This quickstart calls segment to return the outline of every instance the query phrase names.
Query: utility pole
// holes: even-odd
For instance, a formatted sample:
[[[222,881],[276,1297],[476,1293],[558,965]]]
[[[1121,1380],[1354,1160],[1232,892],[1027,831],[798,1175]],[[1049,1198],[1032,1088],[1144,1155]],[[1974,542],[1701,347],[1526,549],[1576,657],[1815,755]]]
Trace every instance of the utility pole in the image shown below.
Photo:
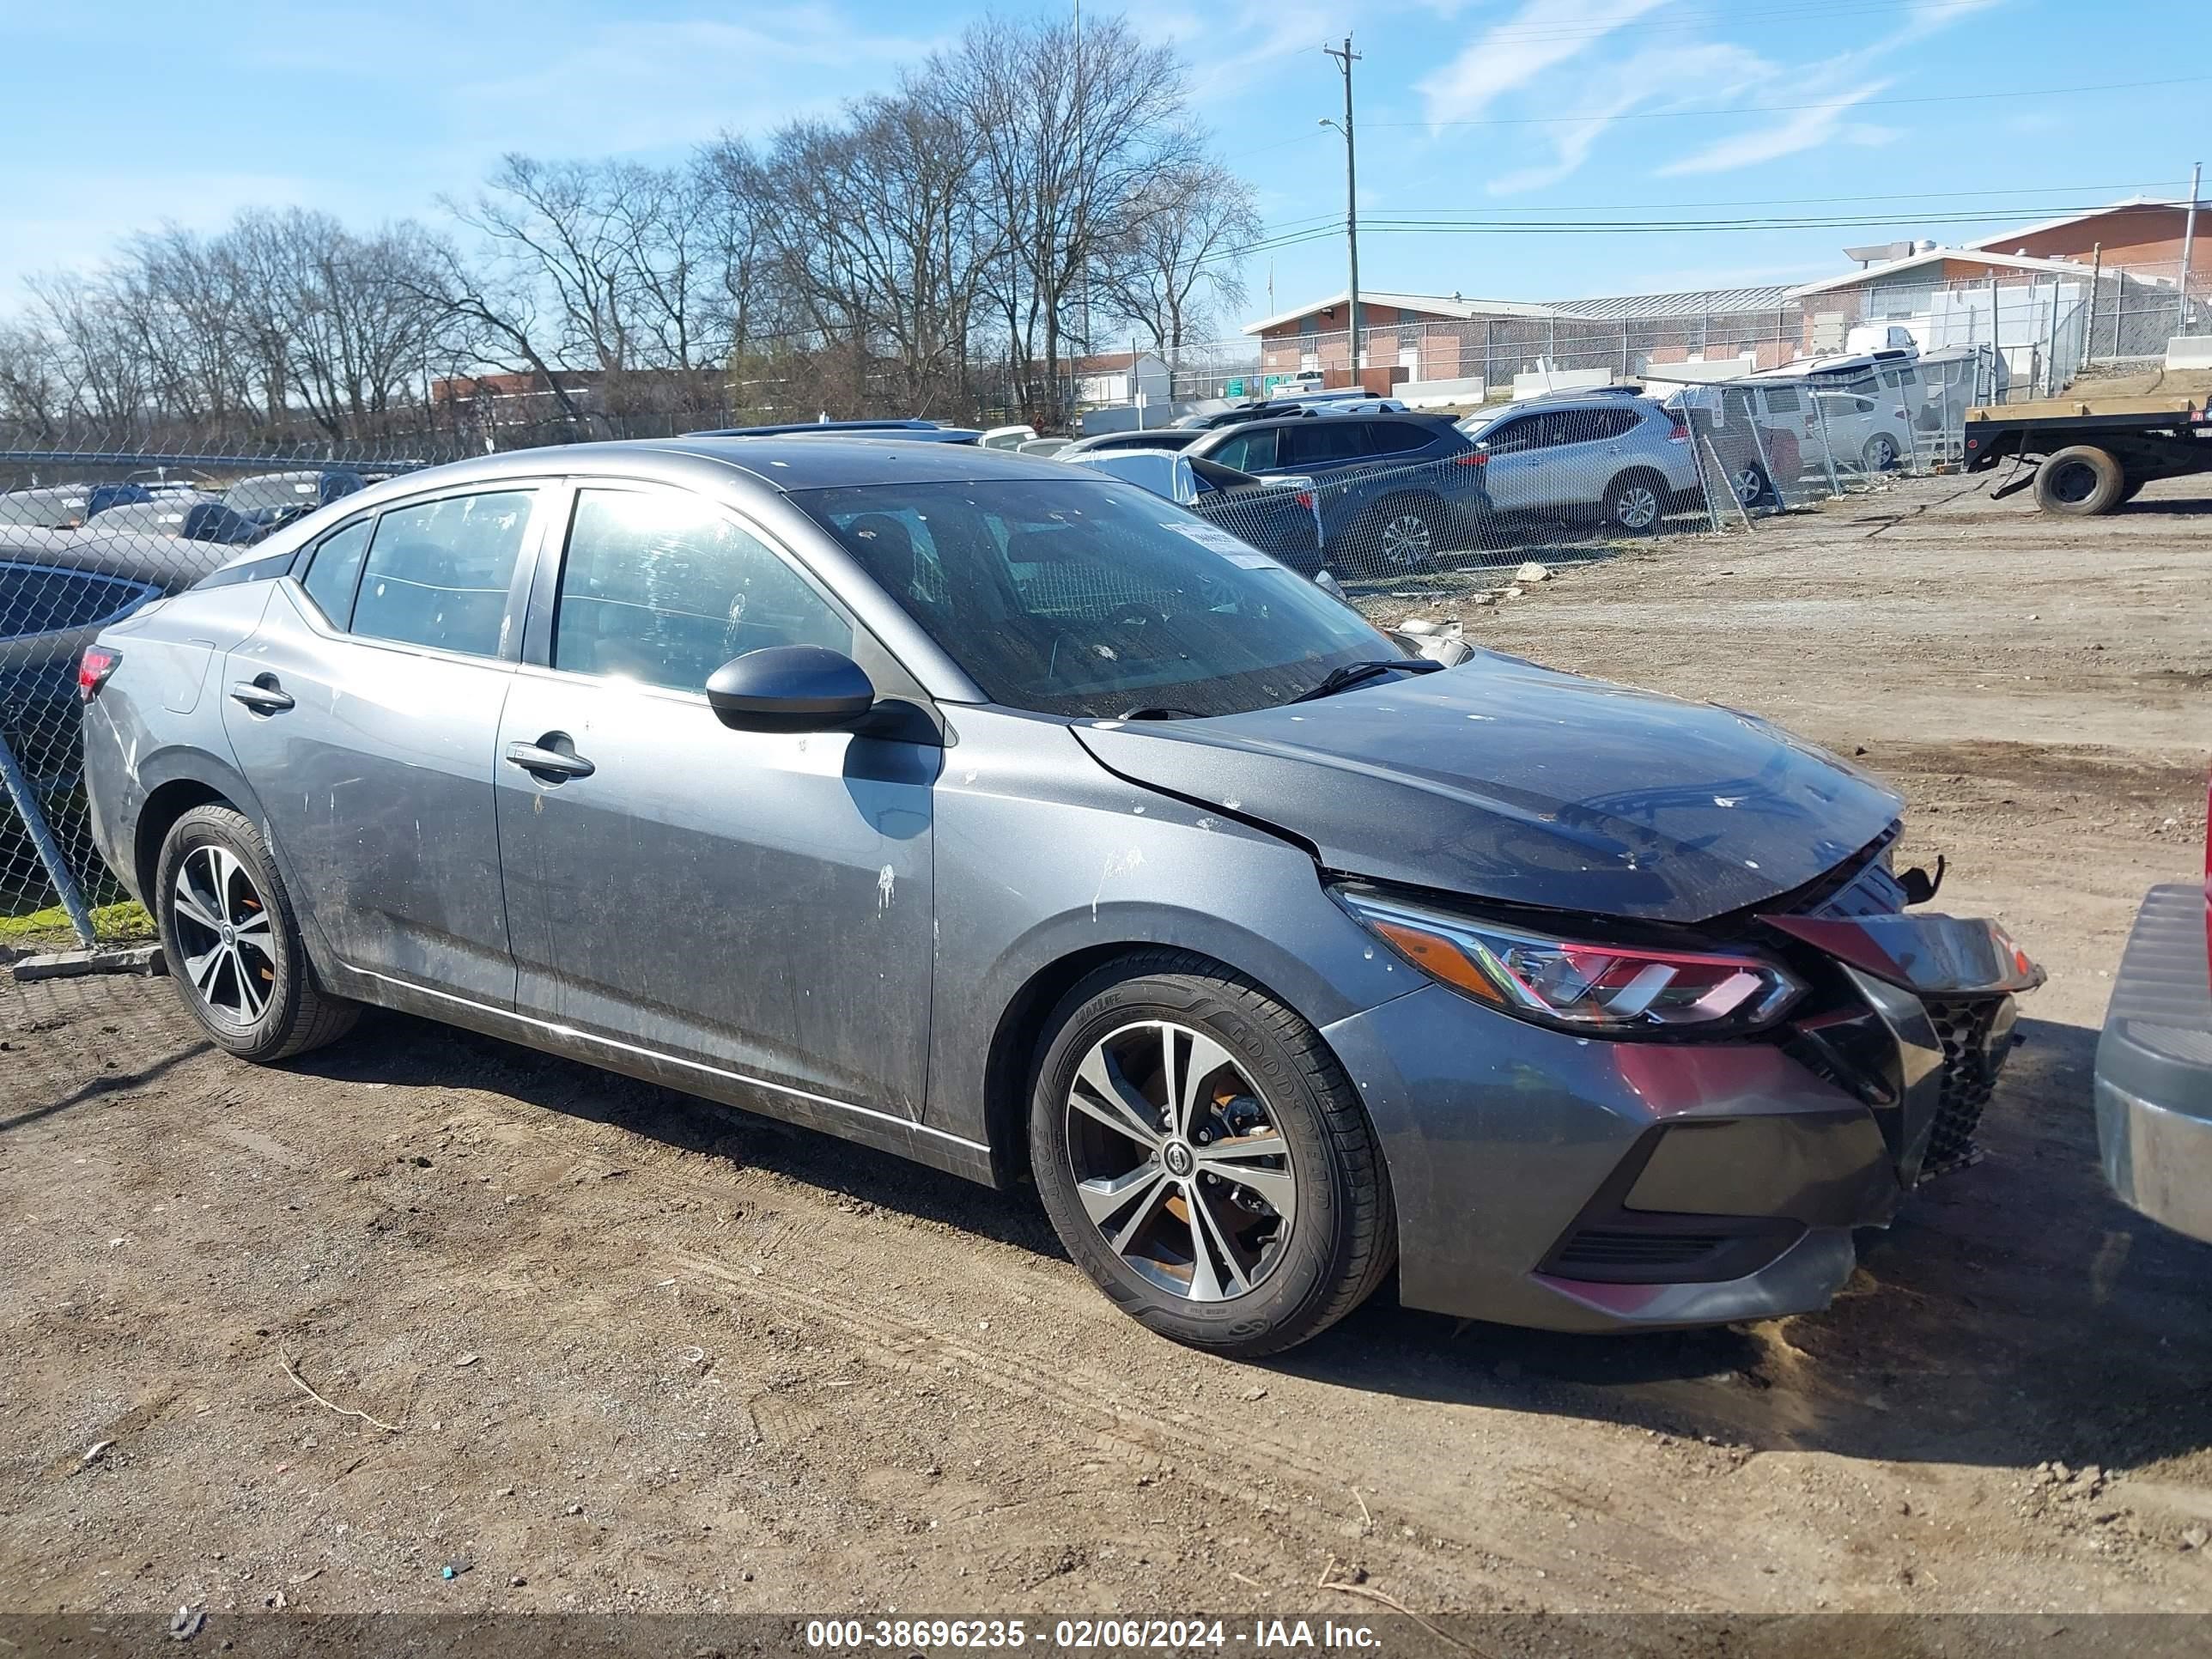
[[[2189,292],[2196,229],[2198,197],[2200,193],[2202,166],[2200,161],[2193,166],[2182,246],[2182,260],[2178,285],[2180,315],[2179,328],[2185,333],[2188,329]]]
[[[1323,52],[1340,64],[1344,81],[1345,106],[1340,131],[1346,143],[1346,227],[1349,266],[1348,306],[1348,359],[1353,384],[1358,384],[1360,319],[1356,194],[1356,160],[1353,112],[1352,64],[1360,58],[1352,49],[1352,36],[1347,33],[1340,48],[1322,47]],[[1336,127],[1336,123],[1324,117],[1320,125]]]

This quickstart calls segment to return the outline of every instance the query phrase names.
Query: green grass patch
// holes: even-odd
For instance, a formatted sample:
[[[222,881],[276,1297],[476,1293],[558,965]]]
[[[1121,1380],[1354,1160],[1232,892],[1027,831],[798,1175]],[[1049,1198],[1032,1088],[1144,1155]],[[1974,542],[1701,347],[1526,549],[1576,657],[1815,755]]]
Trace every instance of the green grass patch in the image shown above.
[[[72,949],[80,944],[65,910],[58,905],[21,915],[0,917],[0,945],[15,950]],[[149,940],[157,935],[153,919],[137,902],[127,901],[94,907],[91,915],[96,936],[102,944]]]

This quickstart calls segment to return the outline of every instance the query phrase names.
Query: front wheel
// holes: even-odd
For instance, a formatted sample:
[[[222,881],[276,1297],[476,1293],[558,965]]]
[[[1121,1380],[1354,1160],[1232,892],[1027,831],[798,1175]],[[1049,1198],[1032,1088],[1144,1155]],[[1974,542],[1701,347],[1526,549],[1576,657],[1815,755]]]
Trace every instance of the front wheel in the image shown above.
[[[1076,986],[1060,1005],[1033,1091],[1030,1143],[1033,1171],[1048,1213],[1071,1256],[1109,1297],[1151,1330],[1195,1347],[1242,1358],[1265,1355],[1303,1342],[1352,1311],[1377,1287],[1395,1258],[1395,1219],[1380,1152],[1353,1086],[1311,1024],[1253,985],[1200,958],[1159,951],[1106,965]]]
[[[1646,535],[1656,532],[1663,517],[1667,489],[1664,481],[1649,473],[1632,472],[1615,479],[1607,489],[1605,513],[1607,522],[1616,530],[1632,535]]]
[[[154,896],[166,963],[190,1012],[217,1045],[241,1058],[264,1063],[287,1058],[332,1042],[353,1026],[358,1006],[331,996],[315,986],[287,890],[268,849],[249,819],[229,807],[207,805],[185,812],[171,829],[158,855]]]

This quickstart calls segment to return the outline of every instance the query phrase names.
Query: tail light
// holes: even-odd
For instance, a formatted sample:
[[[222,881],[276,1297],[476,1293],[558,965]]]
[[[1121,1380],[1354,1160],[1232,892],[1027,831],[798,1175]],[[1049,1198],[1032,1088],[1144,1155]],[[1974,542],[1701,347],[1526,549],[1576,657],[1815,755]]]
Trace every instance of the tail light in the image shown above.
[[[77,675],[77,690],[81,700],[88,703],[97,696],[119,664],[119,653],[95,646],[87,647],[81,658]]]
[[[1476,450],[1453,458],[1455,465],[1480,467],[1486,466],[1489,457],[1488,451]]]
[[[1301,490],[1293,493],[1292,499],[1299,507],[1310,510],[1315,506],[1315,496],[1312,491]]]
[[[1673,424],[1668,436],[1669,441],[1680,443],[1689,442],[1691,436],[1690,428],[1684,421],[1677,419]]]

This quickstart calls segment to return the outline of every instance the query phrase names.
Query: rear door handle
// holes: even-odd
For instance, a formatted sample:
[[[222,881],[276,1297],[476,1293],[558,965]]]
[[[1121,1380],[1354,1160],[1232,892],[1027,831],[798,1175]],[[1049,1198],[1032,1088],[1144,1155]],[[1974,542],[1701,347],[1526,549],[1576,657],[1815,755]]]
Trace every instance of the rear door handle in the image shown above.
[[[549,775],[563,778],[583,778],[593,775],[596,766],[586,757],[538,744],[517,742],[507,746],[504,755],[508,763],[535,775]],[[562,734],[548,734],[556,738]]]
[[[252,680],[234,683],[230,690],[232,699],[257,714],[269,714],[295,708],[295,699],[282,690],[274,675],[264,674]]]

